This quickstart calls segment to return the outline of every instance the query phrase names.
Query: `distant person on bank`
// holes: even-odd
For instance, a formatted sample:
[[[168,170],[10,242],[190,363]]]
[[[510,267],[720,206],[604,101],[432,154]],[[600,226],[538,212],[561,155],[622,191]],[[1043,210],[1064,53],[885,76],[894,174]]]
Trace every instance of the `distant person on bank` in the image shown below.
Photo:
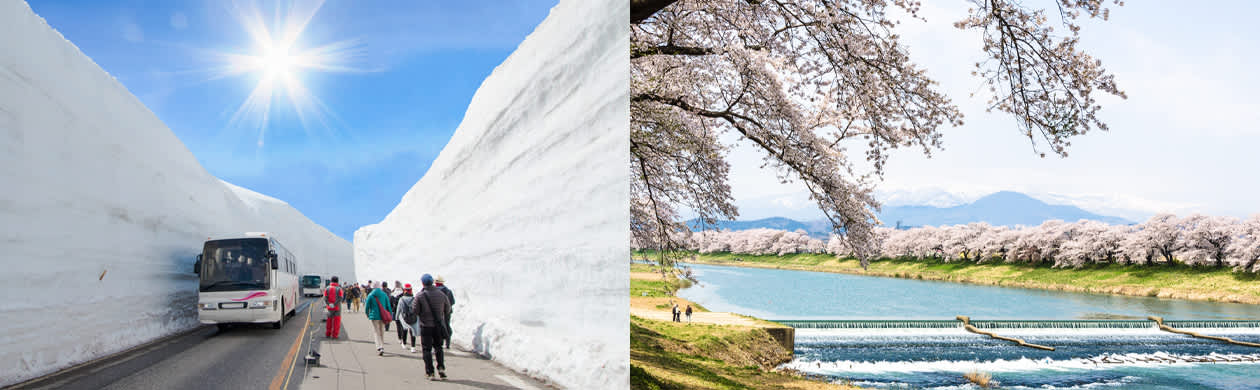
[[[434,285],[434,280],[430,274],[424,274],[421,278],[423,286],[422,291],[413,298],[412,310],[417,314],[421,329],[421,340],[426,377],[430,380],[435,379],[434,372],[433,359],[436,358],[438,375],[442,379],[446,379],[444,359],[441,343],[449,334],[445,326],[445,315],[450,312],[450,304],[443,292]]]
[[[453,312],[453,306],[455,303],[453,293],[445,284],[444,278],[440,275],[438,275],[435,281],[435,285],[445,294],[452,309],[446,313],[445,322],[445,326],[448,332],[448,334],[444,341],[445,343],[445,349],[449,349],[450,347],[451,336],[453,336],[453,332],[450,326],[451,320],[451,315]]]
[[[384,345],[383,342],[383,335],[385,323],[392,321],[391,315],[392,309],[389,302],[389,298],[381,288],[373,288],[364,302],[366,315],[371,320],[374,340],[378,352],[378,356],[383,356]],[[385,282],[381,282],[375,286],[383,286]]]
[[[693,310],[691,306],[687,305],[685,313],[687,318],[687,322],[691,322],[692,321],[691,317],[692,317]]]

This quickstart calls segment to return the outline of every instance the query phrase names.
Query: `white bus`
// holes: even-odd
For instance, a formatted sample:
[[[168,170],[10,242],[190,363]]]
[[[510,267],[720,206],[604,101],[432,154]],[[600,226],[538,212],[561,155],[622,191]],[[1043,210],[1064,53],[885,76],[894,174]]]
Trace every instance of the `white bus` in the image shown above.
[[[282,328],[286,316],[293,314],[298,303],[298,263],[294,256],[269,233],[250,232],[240,235],[208,238],[204,244],[202,254],[197,256],[195,271],[199,276],[199,292],[198,311],[201,324],[217,324],[221,329],[229,324],[262,323],[270,324],[277,329]]]
[[[302,275],[301,280],[301,291],[304,297],[321,297],[323,293],[323,279],[320,275],[310,274]]]

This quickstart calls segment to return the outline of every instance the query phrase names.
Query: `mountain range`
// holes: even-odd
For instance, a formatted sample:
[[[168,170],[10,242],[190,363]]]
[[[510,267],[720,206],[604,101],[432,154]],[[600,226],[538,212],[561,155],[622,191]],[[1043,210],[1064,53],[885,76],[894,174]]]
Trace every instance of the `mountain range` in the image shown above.
[[[980,198],[970,203],[947,207],[920,205],[887,206],[877,215],[886,226],[905,228],[909,227],[965,224],[975,222],[986,222],[992,225],[1013,227],[1019,225],[1031,226],[1055,219],[1073,222],[1084,219],[1114,224],[1132,224],[1133,222],[1122,218],[1091,213],[1075,206],[1049,204],[1019,192],[1001,191]],[[825,220],[802,221],[781,217],[773,217],[746,221],[718,221],[716,225],[700,227],[697,220],[687,221],[693,230],[712,229],[746,230],[760,228],[767,228],[791,231],[804,230],[814,237],[823,238],[830,234],[830,223]]]

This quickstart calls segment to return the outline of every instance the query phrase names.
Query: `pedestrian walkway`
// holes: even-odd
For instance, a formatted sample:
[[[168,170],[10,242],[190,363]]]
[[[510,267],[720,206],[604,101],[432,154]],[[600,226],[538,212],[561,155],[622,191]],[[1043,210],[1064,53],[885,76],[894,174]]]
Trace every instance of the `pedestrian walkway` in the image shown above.
[[[378,356],[374,345],[370,322],[363,313],[344,313],[340,338],[335,340],[324,339],[324,323],[318,320],[323,316],[322,309],[317,309],[308,332],[314,337],[315,347],[320,355],[319,366],[305,367],[303,362],[298,362],[293,376],[303,375],[300,389],[326,390],[331,389],[377,390],[422,387],[428,389],[544,390],[554,388],[534,379],[526,377],[496,363],[471,353],[454,349],[445,350],[446,371],[449,377],[446,381],[430,381],[425,378],[419,338],[415,354],[400,348],[393,325],[385,335],[385,356]]]

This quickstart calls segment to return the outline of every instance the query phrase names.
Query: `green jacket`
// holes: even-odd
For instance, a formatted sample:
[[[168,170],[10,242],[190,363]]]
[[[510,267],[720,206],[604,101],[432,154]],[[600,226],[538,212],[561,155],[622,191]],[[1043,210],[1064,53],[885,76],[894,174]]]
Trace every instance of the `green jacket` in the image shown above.
[[[380,288],[374,288],[367,296],[364,302],[366,308],[365,312],[370,320],[381,320],[380,308],[383,307],[388,313],[393,311],[388,297]],[[381,304],[378,306],[377,302]]]

